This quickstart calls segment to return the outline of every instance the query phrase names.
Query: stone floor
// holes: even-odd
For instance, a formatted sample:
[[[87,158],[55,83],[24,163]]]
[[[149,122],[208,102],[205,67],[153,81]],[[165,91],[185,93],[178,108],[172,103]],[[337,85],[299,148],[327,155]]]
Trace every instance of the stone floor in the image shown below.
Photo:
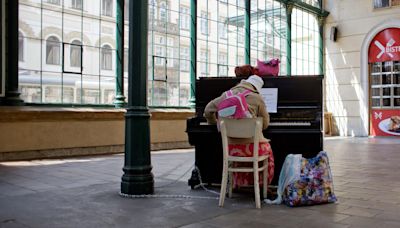
[[[236,194],[236,198],[226,199],[224,208],[218,207],[217,194],[199,189],[191,190],[187,183],[194,161],[194,153],[193,149],[157,152],[152,154],[153,173],[155,177],[155,198],[124,198],[118,195],[122,175],[123,155],[73,158],[68,159],[9,162],[0,162],[0,227],[185,227],[189,228],[202,227],[364,227],[400,227],[400,138],[334,138],[325,139],[325,150],[329,153],[338,203],[332,204],[295,208],[290,208],[283,205],[262,205],[262,209],[257,210],[251,197],[245,197],[241,194]]]

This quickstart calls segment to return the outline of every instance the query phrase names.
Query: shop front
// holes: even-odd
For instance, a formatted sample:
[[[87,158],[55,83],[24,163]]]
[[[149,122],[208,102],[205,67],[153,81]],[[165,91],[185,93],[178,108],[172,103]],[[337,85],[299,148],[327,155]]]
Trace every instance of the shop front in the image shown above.
[[[372,136],[400,136],[400,28],[394,27],[389,27],[380,31],[374,36],[369,45],[368,53],[369,83],[369,134]]]

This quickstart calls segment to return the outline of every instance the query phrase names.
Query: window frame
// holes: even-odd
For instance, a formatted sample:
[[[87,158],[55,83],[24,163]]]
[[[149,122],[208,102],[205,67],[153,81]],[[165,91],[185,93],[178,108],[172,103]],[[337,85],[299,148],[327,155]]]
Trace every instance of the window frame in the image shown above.
[[[384,62],[370,63],[369,84],[370,96],[369,94],[370,105],[372,110],[379,110],[383,109],[396,110],[400,110],[400,104],[395,106],[395,100],[400,98],[400,94],[395,94],[396,89],[400,91],[400,61],[386,61]],[[389,99],[389,105],[384,105],[384,99]],[[373,100],[379,100],[379,106],[375,105],[374,104]],[[389,94],[383,94],[388,90],[389,90]],[[390,69],[386,70],[385,67],[389,66]],[[378,94],[376,94],[372,91],[378,91]],[[384,77],[387,79],[384,82]]]

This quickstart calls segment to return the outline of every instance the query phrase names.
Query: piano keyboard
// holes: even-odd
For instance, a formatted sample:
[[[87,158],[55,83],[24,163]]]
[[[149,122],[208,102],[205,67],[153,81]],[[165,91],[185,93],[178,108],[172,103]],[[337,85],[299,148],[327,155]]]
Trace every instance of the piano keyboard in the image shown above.
[[[311,123],[309,122],[271,122],[270,121],[269,126],[311,126]]]

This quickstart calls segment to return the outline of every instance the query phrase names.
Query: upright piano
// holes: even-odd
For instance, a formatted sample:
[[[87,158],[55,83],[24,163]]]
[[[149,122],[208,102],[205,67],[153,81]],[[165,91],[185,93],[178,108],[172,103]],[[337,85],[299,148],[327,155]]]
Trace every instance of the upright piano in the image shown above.
[[[277,113],[270,113],[270,126],[262,132],[266,138],[271,140],[270,143],[273,151],[275,162],[274,178],[272,184],[277,185],[281,168],[287,154],[301,154],[307,158],[314,157],[323,149],[322,116],[323,112],[322,103],[322,86],[323,76],[291,76],[267,77],[263,78],[264,82],[263,88],[278,88]],[[227,77],[204,77],[196,80],[196,111],[195,116],[187,120],[187,127],[186,131],[188,135],[189,143],[195,147],[195,168],[192,172],[192,177],[188,180],[188,184],[193,188],[201,182],[207,184],[220,184],[222,175],[222,143],[220,134],[217,129],[216,125],[208,125],[203,115],[205,107],[209,101],[219,96],[224,92],[240,82],[241,78]]]

